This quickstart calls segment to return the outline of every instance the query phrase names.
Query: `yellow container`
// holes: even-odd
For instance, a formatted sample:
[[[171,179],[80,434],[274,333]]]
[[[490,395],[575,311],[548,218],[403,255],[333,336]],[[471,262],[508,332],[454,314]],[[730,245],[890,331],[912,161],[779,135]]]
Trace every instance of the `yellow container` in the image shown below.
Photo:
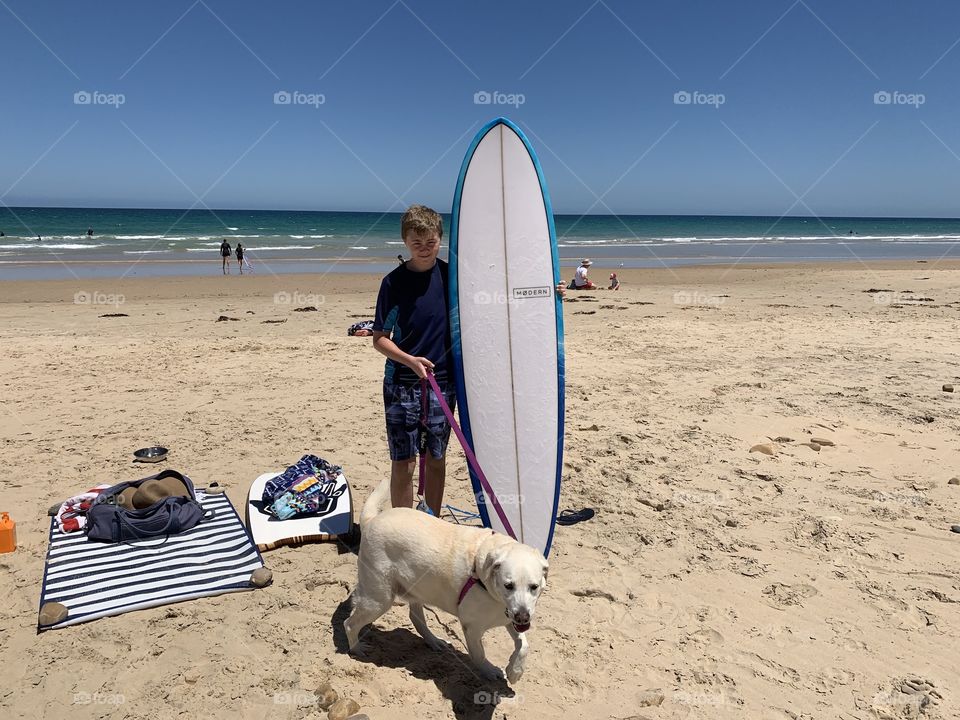
[[[16,548],[16,523],[10,518],[8,513],[4,512],[0,516],[0,553],[13,552]]]

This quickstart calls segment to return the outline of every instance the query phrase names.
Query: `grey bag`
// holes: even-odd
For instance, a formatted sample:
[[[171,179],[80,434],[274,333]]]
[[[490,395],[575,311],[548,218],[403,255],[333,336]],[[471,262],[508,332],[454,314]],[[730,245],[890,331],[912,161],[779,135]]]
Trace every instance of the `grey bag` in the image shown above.
[[[102,492],[88,511],[85,531],[88,539],[117,543],[176,534],[190,530],[206,517],[213,517],[213,510],[206,511],[197,500],[195,490],[189,478],[173,470],[166,470],[161,473],[140,480],[118,484]],[[160,479],[173,476],[187,487],[190,497],[166,497],[141,510],[129,510],[117,504],[117,498],[125,489],[137,487],[148,480]]]

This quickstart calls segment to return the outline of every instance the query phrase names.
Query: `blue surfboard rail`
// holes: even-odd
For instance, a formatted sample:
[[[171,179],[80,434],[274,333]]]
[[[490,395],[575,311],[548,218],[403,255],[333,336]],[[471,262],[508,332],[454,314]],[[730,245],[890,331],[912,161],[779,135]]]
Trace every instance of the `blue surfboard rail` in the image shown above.
[[[459,220],[463,187],[468,168],[478,145],[491,130],[503,124],[519,137],[530,157],[537,173],[544,204],[548,228],[555,287],[561,279],[557,241],[551,201],[539,159],[526,136],[516,124],[504,117],[497,117],[490,121],[479,130],[467,150],[458,176],[451,213],[448,298],[453,364],[461,427],[470,446],[474,447],[465,388],[460,325],[459,292],[459,276],[457,259],[459,239]],[[554,292],[557,339],[558,426],[556,483],[550,529],[544,551],[545,558],[549,555],[556,523],[561,484],[565,409],[565,360],[562,305],[562,299]],[[485,527],[492,527],[485,499],[485,494],[473,469],[469,468],[470,477],[480,516]]]

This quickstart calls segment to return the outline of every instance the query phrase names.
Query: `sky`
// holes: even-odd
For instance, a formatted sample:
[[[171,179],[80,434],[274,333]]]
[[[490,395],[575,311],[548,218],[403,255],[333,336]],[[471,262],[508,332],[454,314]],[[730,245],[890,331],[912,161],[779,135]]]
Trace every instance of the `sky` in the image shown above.
[[[960,5],[954,0],[737,0],[559,0],[555,2],[435,0],[252,2],[245,0],[89,0],[67,3],[44,0],[0,0],[5,61],[0,68],[1,203],[11,206],[230,208],[387,211],[418,202],[449,212],[459,167],[473,135],[487,120],[503,114],[522,126],[540,158],[557,213],[822,215],[957,217],[960,180]]]

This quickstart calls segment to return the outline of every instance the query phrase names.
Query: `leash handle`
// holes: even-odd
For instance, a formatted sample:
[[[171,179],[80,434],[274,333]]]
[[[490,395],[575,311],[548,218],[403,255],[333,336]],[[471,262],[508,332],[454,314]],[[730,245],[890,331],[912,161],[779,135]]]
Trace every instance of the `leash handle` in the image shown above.
[[[497,497],[485,476],[474,453],[445,400],[433,374],[429,372],[422,382],[429,383],[439,402],[440,406],[463,448],[469,465],[479,480],[483,490],[493,506],[504,528],[511,537],[516,540],[516,536]],[[421,487],[425,457],[421,454]],[[426,421],[426,413],[424,409],[424,424]]]

